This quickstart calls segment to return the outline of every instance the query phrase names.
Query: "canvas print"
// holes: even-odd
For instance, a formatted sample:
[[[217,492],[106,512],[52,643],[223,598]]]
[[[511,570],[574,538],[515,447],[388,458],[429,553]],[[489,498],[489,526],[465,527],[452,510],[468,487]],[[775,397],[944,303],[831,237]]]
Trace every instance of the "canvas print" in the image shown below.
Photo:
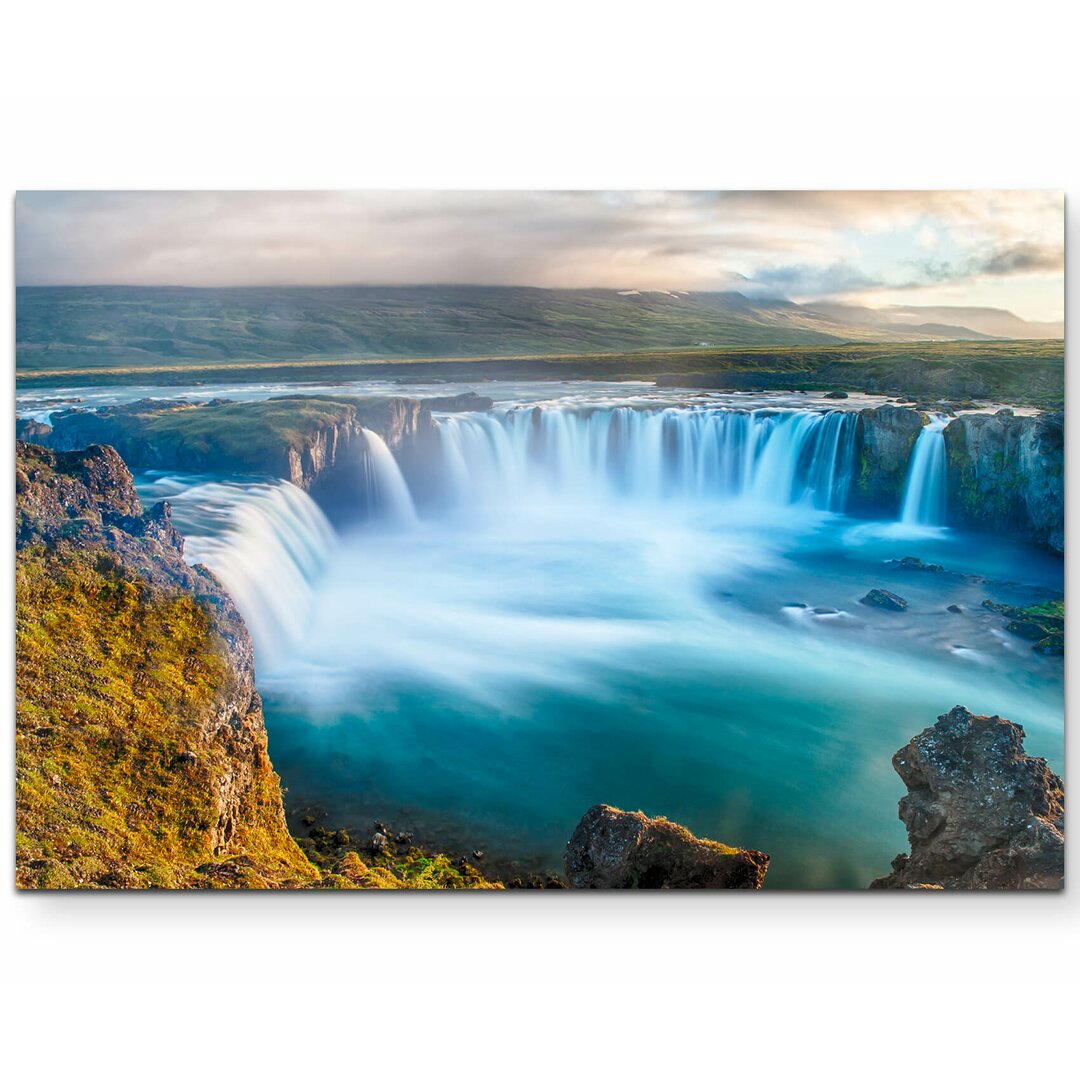
[[[16,883],[22,889],[658,889],[1053,890],[1063,887],[1064,609],[1064,197],[1051,191],[359,191],[25,191],[16,196]]]

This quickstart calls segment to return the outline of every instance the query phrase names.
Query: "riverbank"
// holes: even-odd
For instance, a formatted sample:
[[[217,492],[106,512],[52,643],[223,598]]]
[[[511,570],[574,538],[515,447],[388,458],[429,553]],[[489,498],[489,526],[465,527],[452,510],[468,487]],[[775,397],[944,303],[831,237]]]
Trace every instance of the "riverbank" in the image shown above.
[[[264,382],[338,383],[350,379],[386,379],[481,383],[490,380],[649,380],[665,386],[759,390],[857,391],[918,397],[977,398],[1050,409],[1062,408],[1064,397],[1064,345],[1062,341],[943,341],[775,347],[697,348],[613,352],[454,357],[311,357],[300,360],[148,360],[132,366],[18,366],[16,389],[97,386],[205,384]]]

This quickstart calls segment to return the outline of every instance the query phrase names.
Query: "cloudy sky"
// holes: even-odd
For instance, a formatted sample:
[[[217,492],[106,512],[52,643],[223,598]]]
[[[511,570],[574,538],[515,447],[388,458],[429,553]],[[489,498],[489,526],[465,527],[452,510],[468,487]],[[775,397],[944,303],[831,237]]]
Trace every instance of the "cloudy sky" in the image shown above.
[[[1002,306],[1027,319],[1052,320],[1064,317],[1064,204],[1061,192],[779,192],[22,192],[16,199],[16,271],[18,284],[273,285],[460,283],[696,290],[736,289],[747,294],[850,301],[878,307],[894,304]]]

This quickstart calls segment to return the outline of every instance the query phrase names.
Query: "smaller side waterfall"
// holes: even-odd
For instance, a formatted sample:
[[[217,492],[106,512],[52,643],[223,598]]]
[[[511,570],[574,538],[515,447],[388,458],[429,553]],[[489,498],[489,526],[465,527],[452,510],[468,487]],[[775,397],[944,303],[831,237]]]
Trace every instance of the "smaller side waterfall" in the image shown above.
[[[363,432],[367,446],[363,467],[364,498],[376,517],[401,525],[414,523],[418,520],[414,504],[407,484],[395,458],[383,439],[373,431],[364,427]]]
[[[943,526],[946,522],[946,457],[943,431],[948,422],[947,417],[934,415],[919,434],[912,452],[901,509],[901,521],[906,524],[925,526]]]
[[[199,484],[173,496],[176,521],[186,533],[185,558],[190,564],[203,563],[222,580],[245,620],[262,663],[272,667],[286,659],[303,635],[311,609],[314,583],[322,573],[335,540],[333,529],[309,495],[286,481],[248,485],[211,483]]]

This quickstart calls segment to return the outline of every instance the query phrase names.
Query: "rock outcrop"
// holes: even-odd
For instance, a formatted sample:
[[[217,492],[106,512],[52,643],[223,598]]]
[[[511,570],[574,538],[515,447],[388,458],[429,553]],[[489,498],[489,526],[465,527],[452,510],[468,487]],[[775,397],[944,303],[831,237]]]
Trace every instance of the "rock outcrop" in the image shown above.
[[[685,828],[661,818],[650,818],[640,812],[626,812],[600,803],[589,809],[578,824],[567,847],[565,862],[570,887],[586,889],[761,889],[770,857],[762,852],[732,848],[713,841],[696,838]]]
[[[849,506],[856,512],[895,517],[899,511],[912,450],[926,420],[919,411],[900,406],[884,405],[876,408],[860,410],[856,435],[856,461]]]
[[[52,432],[51,426],[36,420],[27,418],[17,418],[15,425],[15,431],[16,439],[20,441],[33,442],[43,445],[48,445]]]
[[[1021,608],[988,600],[983,600],[982,607],[1006,618],[1005,628],[1008,632],[1033,643],[1031,649],[1044,655],[1064,656],[1065,638],[1064,600],[1051,600]]]
[[[21,887],[270,886],[317,883],[319,876],[287,833],[278,778],[270,765],[260,699],[255,687],[251,640],[235,606],[210,572],[182,561],[183,543],[163,502],[144,513],[125,464],[110,446],[65,453],[19,443],[16,458],[16,662],[17,882]]]
[[[1059,553],[1064,551],[1064,434],[1062,413],[1050,413],[1029,417],[1002,414],[967,414],[954,419],[945,429],[950,523],[997,531],[1041,544]]]
[[[179,400],[145,400],[95,410],[67,409],[51,414],[52,424],[24,428],[26,439],[59,450],[78,450],[94,444],[113,445],[130,468],[182,469],[189,472],[222,471],[280,477],[308,490],[317,488],[337,466],[367,452],[362,429],[374,430],[394,451],[409,452],[435,435],[434,422],[427,408],[418,400],[402,397],[372,398],[292,395],[249,402],[218,400],[202,403]]]
[[[946,448],[948,524],[1004,533],[1045,546],[1059,553],[1064,551],[1064,442],[1062,413],[1016,416],[1008,409],[994,413],[966,413],[951,420],[943,431]],[[899,512],[913,448],[926,419],[924,408],[887,405],[860,411],[856,439],[856,463],[848,509],[856,513],[892,517]]]
[[[892,873],[873,882],[871,888],[942,887],[952,889],[1061,889],[1064,881],[1064,785],[1042,759],[1028,756],[1023,750],[1024,730],[999,716],[976,716],[958,705],[893,755],[893,765],[909,791],[899,802],[899,816],[906,826],[912,851],[894,858]]]

